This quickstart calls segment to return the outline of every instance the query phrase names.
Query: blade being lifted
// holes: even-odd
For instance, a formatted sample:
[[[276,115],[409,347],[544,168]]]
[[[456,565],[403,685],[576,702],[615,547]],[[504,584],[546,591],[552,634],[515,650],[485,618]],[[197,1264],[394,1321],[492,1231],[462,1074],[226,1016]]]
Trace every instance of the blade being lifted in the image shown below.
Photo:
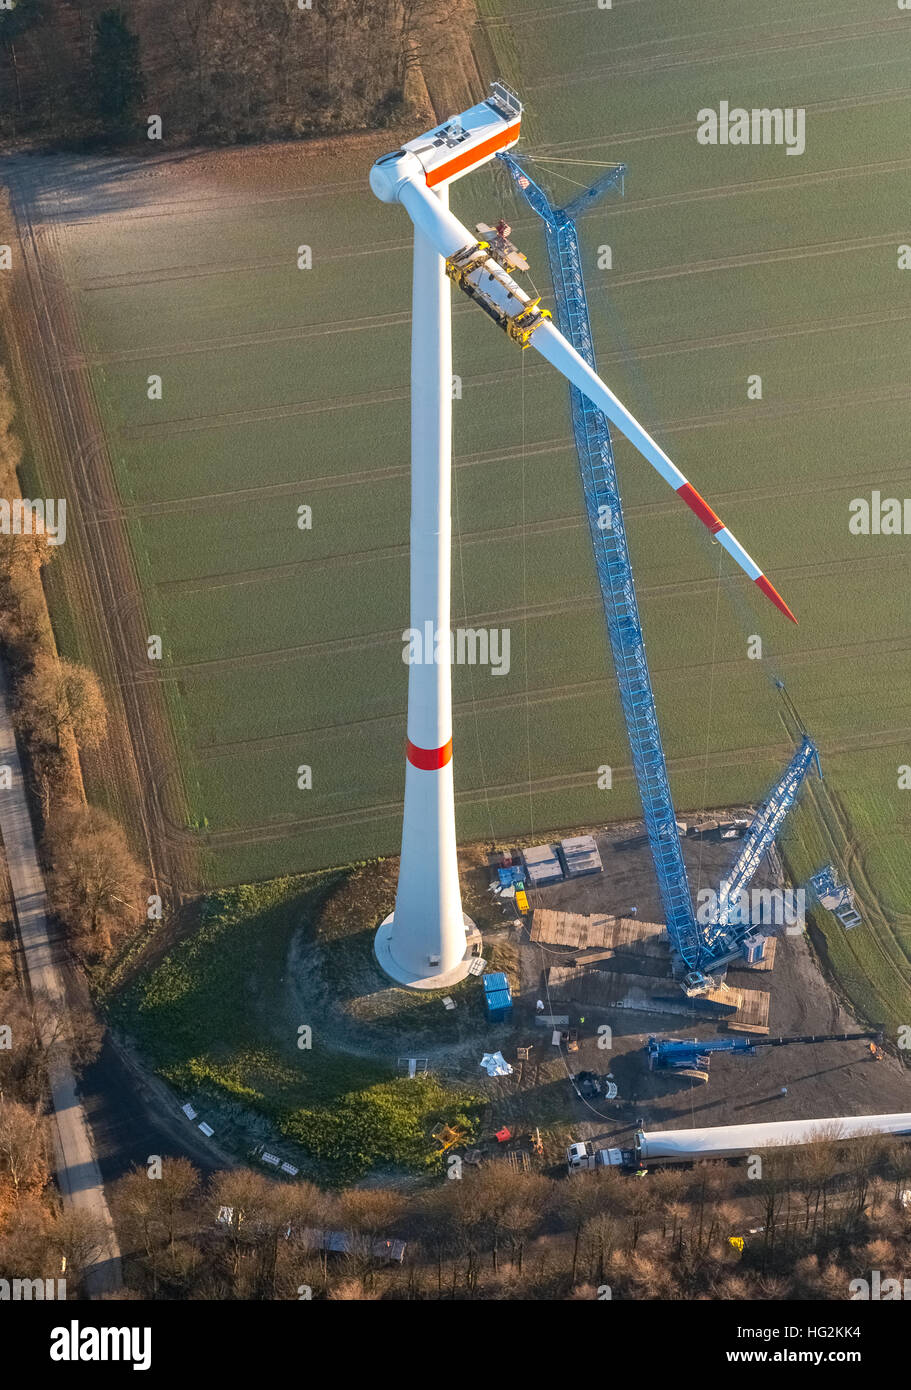
[[[794,623],[798,620],[763,572],[707,503],[655,441],[555,327],[546,311],[539,308],[539,300],[532,300],[499,263],[488,255],[489,248],[478,242],[428,187],[422,171],[413,175],[403,159],[402,176],[394,195],[405,207],[416,226],[445,260],[449,277],[523,347],[532,346],[611,421],[675,491],[762,592]]]

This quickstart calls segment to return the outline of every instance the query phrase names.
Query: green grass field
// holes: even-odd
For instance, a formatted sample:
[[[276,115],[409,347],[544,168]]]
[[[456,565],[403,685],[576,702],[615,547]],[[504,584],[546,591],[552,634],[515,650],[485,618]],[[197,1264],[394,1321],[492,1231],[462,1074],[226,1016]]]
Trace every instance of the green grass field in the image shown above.
[[[891,1018],[911,1006],[907,989],[911,814],[896,769],[911,758],[911,627],[905,585],[909,538],[848,533],[851,498],[907,491],[907,349],[911,274],[897,269],[908,228],[909,17],[871,0],[773,0],[760,7],[709,0],[555,6],[480,0],[501,73],[526,99],[525,142],[553,196],[568,199],[608,161],[629,164],[626,200],[611,197],[581,223],[600,368],[770,574],[802,621],[792,629],[725,562],[718,599],[719,549],[624,443],[616,449],[649,651],[677,804],[684,810],[758,798],[788,755],[773,679],[783,678],[819,745],[851,851],[816,832],[810,804],[796,821],[787,853],[800,874],[835,853],[848,855],[885,956],[823,924],[833,966],[868,1012],[887,996]],[[121,188],[121,213],[64,219],[59,234],[127,515],[150,630],[164,638],[163,672],[188,794],[188,823],[238,835],[205,851],[213,885],[309,870],[396,851],[406,679],[400,635],[407,622],[409,241],[405,214],[376,203],[365,184],[369,157],[313,156],[301,145],[273,190],[229,180],[212,164],[158,204],[138,176]],[[519,356],[469,304],[455,303],[454,343],[463,396],[455,404],[454,622],[510,629],[512,667],[504,678],[476,668],[455,671],[458,832],[467,840],[628,817],[638,809],[607,651],[563,387],[532,352]],[[806,107],[806,150],[698,145],[695,112],[726,98],[733,105]],[[548,298],[540,227],[498,168],[456,185],[453,204],[468,225],[505,211]],[[614,790],[596,790],[597,768],[614,766]],[[295,787],[300,763],[314,767],[313,791]],[[295,269],[298,245],[313,247],[313,270]],[[146,399],[147,377],[163,377],[163,400]],[[762,401],[747,400],[747,377],[762,375]],[[763,661],[747,658],[750,635],[763,636]],[[310,532],[295,525],[302,503],[314,509]],[[612,246],[612,269],[596,269],[598,247]]]
[[[341,895],[344,907],[334,940],[333,962],[348,958],[364,930],[370,892],[362,890],[355,900],[340,874],[329,873],[238,888],[204,900],[193,928],[153,967],[107,998],[111,1015],[154,1061],[157,1070],[181,1095],[220,1109],[221,1120],[228,1124],[237,1107],[266,1119],[281,1138],[301,1147],[307,1173],[329,1183],[353,1182],[371,1168],[387,1164],[419,1170],[440,1166],[430,1131],[436,1121],[461,1121],[469,1137],[485,1100],[465,1084],[443,1084],[434,1076],[403,1079],[385,1052],[340,1051],[319,1008],[312,1017],[310,1047],[298,1047],[298,1017],[284,1000],[289,945],[298,927],[317,940],[326,932],[334,898]],[[439,999],[390,991],[415,1007],[439,1006]],[[474,981],[473,1013],[480,1013],[478,982]]]

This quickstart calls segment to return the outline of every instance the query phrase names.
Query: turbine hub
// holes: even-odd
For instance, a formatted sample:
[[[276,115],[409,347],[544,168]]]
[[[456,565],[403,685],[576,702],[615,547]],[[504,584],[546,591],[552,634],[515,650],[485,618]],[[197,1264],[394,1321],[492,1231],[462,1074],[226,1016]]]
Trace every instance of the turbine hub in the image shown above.
[[[415,154],[401,149],[381,157],[375,162],[370,171],[369,180],[370,186],[375,195],[382,201],[388,203],[399,201],[399,192],[405,183],[419,181],[423,182],[425,178],[423,167]]]

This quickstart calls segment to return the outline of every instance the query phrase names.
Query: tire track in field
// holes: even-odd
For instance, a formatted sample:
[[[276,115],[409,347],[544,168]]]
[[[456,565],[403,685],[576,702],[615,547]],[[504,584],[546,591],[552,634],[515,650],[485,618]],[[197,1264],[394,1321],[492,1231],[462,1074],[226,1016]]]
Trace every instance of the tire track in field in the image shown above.
[[[290,402],[266,407],[194,416],[176,417],[169,421],[144,423],[119,432],[120,440],[167,439],[187,433],[296,417],[333,413],[343,410],[408,401],[409,393],[406,388],[390,388],[385,390],[352,394],[325,402],[318,401]],[[836,393],[830,396],[798,397],[786,402],[753,402],[746,406],[694,417],[681,417],[658,424],[643,421],[646,427],[668,434],[699,428],[709,428],[742,419],[771,419],[818,410],[838,409],[842,404],[852,406],[905,400],[911,396],[911,386],[886,386],[862,391]],[[521,375],[521,368],[488,373],[481,377],[463,377],[463,385],[513,384]],[[544,363],[539,367],[525,368],[526,379],[552,376],[552,369]]]
[[[329,656],[348,651],[357,651],[401,641],[401,626],[384,631],[316,641],[275,649],[236,653],[230,656],[172,663],[162,673],[150,673],[146,667],[133,666],[132,677],[136,683],[158,682],[188,676],[206,675],[243,666],[280,664],[303,657]],[[509,623],[600,610],[600,596],[593,592],[590,596],[576,596],[535,605],[518,606],[466,615],[464,622],[473,627],[503,626]],[[846,570],[872,572],[907,569],[907,555],[889,557],[871,556],[862,561],[823,560],[788,566],[779,572],[780,581],[810,580],[840,574]],[[716,576],[689,578],[666,583],[639,586],[638,593],[642,600],[714,592],[719,582]]]
[[[289,269],[296,259],[297,251],[295,246],[288,255],[251,262],[223,262],[190,266],[167,267],[136,274],[131,272],[72,281],[72,287],[82,293],[90,294],[123,288],[131,290],[137,287],[245,274],[276,269]],[[413,246],[410,240],[399,239],[394,241],[372,242],[368,245],[320,248],[319,262],[343,261],[388,254],[407,255]]]
[[[699,202],[716,201],[748,194],[757,194],[764,196],[789,189],[802,188],[844,180],[896,173],[907,173],[911,168],[911,158],[905,157],[882,161],[835,167],[822,170],[690,189],[676,193],[660,194],[638,198],[625,198],[610,205],[611,217],[623,216],[641,211],[660,210]],[[582,148],[590,149],[592,141],[586,141]],[[530,217],[527,225],[533,225]]]
[[[804,649],[786,656],[789,668],[814,665],[817,661],[850,660],[859,652],[869,650],[881,656],[900,655],[911,650],[911,635],[849,644],[838,644]],[[334,655],[340,644],[350,643],[346,649],[358,650],[402,642],[401,631],[396,628],[382,633],[366,635],[359,639],[331,639],[301,647],[282,649],[260,654],[263,669],[305,657]],[[160,672],[151,673],[142,668],[134,671],[134,679],[141,683],[149,681],[164,683],[183,678],[206,678],[213,673],[211,668],[218,667],[228,670],[236,664],[244,664],[225,657],[198,663],[171,666]],[[560,615],[577,611],[581,605],[562,601],[556,605],[544,605],[510,614],[510,620],[517,623],[527,620]],[[670,666],[652,666],[651,671],[657,676],[711,670],[711,663],[703,661],[683,665],[676,661]],[[728,659],[724,664],[733,668],[745,666],[747,658]],[[601,606],[597,600],[591,600],[591,610],[596,610]]]
[[[249,333],[107,351],[89,352],[85,357],[65,359],[67,367],[93,367],[145,361],[154,355],[172,358],[285,342],[299,342],[351,332],[369,332],[379,328],[409,324],[410,310],[369,316],[329,320]],[[588,285],[589,297],[599,294],[609,296],[617,289],[656,281],[758,266],[788,263],[887,247],[895,248],[902,241],[903,228],[873,237],[859,237],[824,243],[781,248],[671,265],[619,275]],[[809,320],[804,324],[788,325],[784,331],[776,328],[761,330],[767,338],[787,337],[831,326],[850,327],[887,321],[889,317],[905,317],[905,311],[897,310],[880,319],[874,311],[841,320]],[[732,340],[753,341],[754,333],[743,332],[716,339],[707,338],[692,340],[695,345],[728,346]],[[463,317],[476,312],[469,303],[453,304],[453,316]],[[622,360],[624,354],[616,352],[604,356],[604,361]],[[655,344],[656,349],[666,348],[672,344]]]
[[[693,136],[694,128],[693,121],[681,121],[674,125],[637,125],[633,131],[619,131],[610,135],[602,135],[570,140],[538,140],[533,153],[527,153],[526,158],[541,166],[548,163],[561,164],[565,154],[585,154],[605,146],[628,145],[649,145],[654,140],[669,140],[684,135]],[[911,89],[906,85],[858,95],[840,97],[827,101],[806,101],[804,108],[808,115],[831,115],[844,111],[864,110],[870,106],[889,106],[897,101],[911,100]],[[644,200],[633,195],[610,205],[613,211],[625,206],[637,207]],[[593,164],[603,168],[606,161],[581,159],[578,163],[570,161],[573,165]],[[533,225],[534,215],[526,215],[518,225]],[[769,182],[765,180],[752,179],[752,183]],[[704,192],[703,188],[693,192]],[[554,171],[549,171],[554,179]]]
[[[805,244],[676,264],[609,277],[608,282],[591,287],[606,292],[618,287],[717,271],[821,258],[889,246],[894,249],[906,233],[906,229],[897,230],[875,236],[847,238],[836,241]]]
[[[134,518],[199,510],[210,510],[213,503],[242,504],[257,500],[264,496],[300,496],[301,490],[316,491],[353,486],[368,486],[384,481],[410,477],[410,463],[340,475],[331,474],[221,492],[195,495],[190,497],[131,503],[120,503],[112,513],[100,513],[96,519],[101,525],[111,516]],[[525,451],[519,446],[458,456],[454,460],[454,468],[463,469],[486,466],[523,457],[540,456],[569,450],[573,447],[571,437],[560,438],[527,445]]]
[[[709,67],[742,58],[756,59],[785,50],[790,54],[894,33],[907,37],[907,26],[903,16],[891,17],[878,20],[868,20],[821,28],[770,34],[758,45],[753,37],[745,39],[744,43],[708,52],[702,46],[694,52],[681,54],[660,54],[605,64],[597,67],[545,75],[525,81],[523,85],[527,92],[576,86],[588,81],[672,72],[680,68]]]
[[[206,844],[212,848],[227,848],[244,842],[248,837],[257,842],[283,838],[294,829],[327,828],[347,823],[342,813],[327,812],[315,817],[277,824],[273,822],[249,828],[207,832],[194,832],[176,823],[172,828],[178,839],[190,836],[197,840],[204,833]],[[911,739],[911,727],[899,727],[845,737],[827,747],[827,755],[862,752],[870,749],[906,745]],[[776,745],[764,744],[746,749],[719,750],[708,755],[711,769],[739,766],[746,760],[753,761],[758,757],[789,757],[793,747],[780,748]],[[570,774],[534,779],[531,787],[537,792],[567,790],[591,784],[591,771],[579,774]],[[514,783],[510,782],[484,790],[472,789],[457,793],[459,804],[480,804],[487,795],[514,795]],[[360,808],[349,817],[353,824],[375,819],[378,814],[394,814],[401,809],[401,803],[391,802]],[[705,764],[705,754],[694,754],[667,759],[671,772],[701,771]],[[613,769],[621,782],[634,781],[632,765],[624,764]],[[381,717],[371,723],[399,721],[401,715]],[[841,654],[845,648],[820,648],[820,653]],[[470,702],[461,702],[458,707],[466,712],[474,706]],[[856,644],[856,650],[869,650],[871,643]],[[586,682],[579,688],[592,688],[601,682]],[[251,740],[255,747],[273,740]],[[524,699],[524,692],[512,697],[520,704]],[[226,746],[228,750],[245,746],[240,743]],[[338,727],[360,727],[361,721]],[[612,687],[611,678],[605,678],[604,685]],[[286,739],[296,738],[298,733],[287,734]],[[483,704],[499,703],[496,698]],[[210,745],[205,751],[213,752]]]
[[[79,331],[66,296],[44,276],[45,261],[57,253],[53,228],[45,227],[40,246],[32,216],[29,192],[17,179],[10,180],[23,259],[22,272],[13,281],[15,329],[9,337],[19,360],[18,382],[28,405],[24,422],[37,446],[43,482],[67,500],[72,513],[64,564],[66,601],[79,615],[79,626],[108,699],[109,719],[106,739],[99,753],[82,753],[82,760],[97,779],[106,783],[126,822],[140,839],[157,890],[180,897],[183,887],[196,880],[195,855],[173,854],[156,832],[161,820],[154,778],[158,769],[174,756],[159,691],[144,691],[120,678],[133,662],[130,646],[117,617],[118,596],[137,588],[124,528],[110,527],[104,548],[91,543],[95,536],[82,521],[96,504],[110,508],[116,499],[111,468],[87,374],[63,373],[59,358],[78,341]]]
[[[284,342],[298,342],[350,332],[371,332],[379,328],[408,325],[411,318],[410,312],[395,311],[384,314],[341,319],[253,332],[186,341],[174,344],[152,344],[147,347],[91,352],[84,358],[74,358],[67,361],[66,366],[102,366],[141,362],[153,356],[181,357]],[[473,312],[471,304],[453,306],[454,316]]]
[[[889,311],[874,311],[841,317],[806,321],[802,323],[753,329],[721,335],[692,339],[673,340],[649,346],[636,347],[633,351],[636,359],[649,359],[747,345],[760,342],[775,342],[825,333],[852,332],[859,328],[878,327],[887,324],[905,322],[911,315],[911,310],[897,309]],[[630,353],[615,352],[609,355],[615,364],[628,361]]]
[[[308,831],[337,828],[401,814],[402,800],[377,803],[343,812],[327,812],[313,816],[214,831],[193,831],[175,823],[170,828],[175,841],[202,844],[209,850],[228,849],[238,845],[265,843]],[[710,753],[707,758],[704,753],[668,758],[668,768],[673,776],[690,771],[701,772],[707,765],[712,771],[741,766],[766,758],[788,759],[793,753],[793,745],[762,744]],[[532,779],[530,786],[533,793],[569,791],[592,786],[593,770]],[[516,786],[514,781],[458,791],[455,797],[457,805],[479,805],[492,798],[516,796]],[[871,736],[859,736],[850,749],[835,745],[830,751],[860,752],[892,745],[883,742],[879,733]],[[635,781],[632,765],[612,766],[615,781],[631,784]],[[906,743],[911,736],[911,728],[888,732],[895,743]]]
[[[610,673],[587,680],[512,692],[503,695],[469,698],[453,702],[454,715],[468,716],[477,711],[497,712],[517,707],[549,705],[602,691],[612,702],[616,691],[616,677]],[[351,730],[369,730],[381,725],[394,725],[399,729],[406,710],[404,702],[400,708],[386,713],[297,728],[277,734],[204,743],[196,742],[190,745],[195,753],[218,757],[242,750],[263,750],[315,735]],[[858,643],[847,646],[806,649],[797,656],[788,658],[789,668],[812,665],[819,661],[847,660],[863,651],[865,655],[877,647],[879,656],[911,652],[911,635],[904,639],[883,639],[881,643]],[[653,668],[653,676],[678,675],[684,677],[711,670],[712,662],[706,661]],[[887,737],[890,741],[882,746],[890,746],[911,738],[911,726],[878,731],[876,737]],[[855,740],[869,738],[868,734],[844,736],[840,743],[827,745],[827,754],[854,751]],[[744,668],[751,664],[747,658],[724,661],[725,668]]]
[[[170,594],[185,595],[270,581],[277,578],[299,576],[321,571],[356,567],[361,564],[407,557],[410,551],[410,542],[402,542],[366,550],[342,551],[314,558],[285,562],[275,565],[181,579],[154,581],[157,592],[166,596]],[[462,534],[461,543],[467,546],[522,538],[526,531],[520,522],[507,527]],[[564,517],[552,517],[534,524],[535,534],[544,535],[580,529],[585,518],[572,514]]]
[[[309,494],[349,487],[374,486],[378,483],[409,478],[410,463],[342,476],[324,475],[309,480],[267,484],[257,487],[150,502],[121,504],[110,513],[101,513],[91,521],[101,527],[110,519],[140,520],[165,515],[184,515],[198,511],[210,512],[284,496],[299,497],[303,488]],[[846,488],[868,486],[871,480],[866,472],[833,475],[819,486],[789,483],[789,494],[795,496],[834,493]],[[774,500],[780,496],[780,486],[760,485],[745,489],[713,490],[713,498],[717,503]],[[520,447],[490,454],[462,456],[454,461],[454,467],[460,470],[520,460],[524,453]],[[680,506],[669,497],[644,503],[624,504],[624,515],[647,518],[678,512]],[[525,457],[537,457],[572,450],[572,440],[568,437],[525,450]],[[877,481],[884,485],[894,480],[903,483],[907,480],[907,464],[877,469]]]
[[[42,187],[35,189],[40,205],[33,204],[34,215],[45,227],[57,224],[74,227],[94,227],[108,225],[113,217],[123,222],[149,221],[184,216],[194,218],[214,210],[249,210],[252,198],[259,209],[307,199],[331,199],[347,193],[364,191],[365,178],[358,177],[344,180],[322,180],[277,192],[268,192],[261,188],[190,195],[169,200],[165,196],[141,207],[119,206],[84,215],[74,210],[75,199],[83,200],[86,195],[72,193],[59,186],[52,190]],[[151,164],[158,165],[152,172],[166,176],[178,157],[172,152],[155,158],[137,157],[133,174],[145,172]],[[390,146],[376,134],[364,140],[369,151],[385,152]],[[359,137],[343,135],[336,138],[347,146],[346,153],[351,154],[350,142]],[[298,142],[279,142],[275,147],[277,157],[281,158],[281,143],[302,149]],[[56,209],[44,204],[51,192],[58,198]],[[195,178],[211,177],[204,168]],[[27,156],[15,157],[21,169]],[[227,148],[214,152],[214,158],[227,153]],[[72,173],[64,167],[63,174],[67,179]],[[397,137],[393,131],[388,134],[391,142]]]
[[[339,812],[326,812],[313,816],[214,831],[194,831],[174,821],[169,828],[175,843],[187,842],[202,845],[210,850],[230,848],[240,844],[263,843],[311,830],[330,829],[372,821],[384,816],[400,816],[403,802],[399,799]],[[571,790],[592,784],[593,772],[589,770],[581,773],[562,774],[536,779],[531,782],[531,790],[539,792]],[[479,789],[464,789],[455,793],[456,805],[482,804],[489,797],[516,796],[516,783],[512,781]],[[738,766],[770,751],[765,747],[735,750],[727,755],[709,755],[713,767]],[[671,770],[701,770],[705,764],[704,754],[668,762]],[[622,782],[632,782],[634,778],[631,766],[613,769],[614,777]],[[782,750],[782,756],[788,756],[793,750]],[[527,781],[522,784],[526,792],[529,785]]]
[[[548,6],[537,9],[518,9],[497,15],[482,15],[483,27],[489,31],[504,29],[508,31],[522,25],[538,23],[542,19],[563,19],[569,16],[592,16],[592,3]],[[638,49],[700,41],[708,37],[717,38],[730,34],[743,34],[745,44],[752,44],[757,33],[779,23],[778,19],[752,24],[736,24],[724,29],[697,30],[660,37],[656,36],[629,44],[616,45],[615,51],[620,53]],[[613,10],[625,9],[640,3],[650,3],[650,0],[613,0]],[[788,31],[782,29],[778,37],[784,37]],[[860,21],[849,21],[848,24],[856,24]],[[797,24],[802,22],[799,18],[793,22]]]
[[[335,552],[321,556],[250,568],[172,579],[152,580],[157,593],[182,595],[262,582],[276,578],[300,576],[328,569],[351,568],[361,564],[400,558],[409,554],[409,541],[386,546]],[[560,517],[551,517],[524,525],[520,523],[460,533],[460,543],[464,546],[504,543],[524,538],[530,529],[536,538],[566,531],[587,531],[588,521],[584,514],[574,512]],[[829,481],[820,486],[805,483],[789,484],[788,497],[816,497],[870,484],[869,476],[863,474]],[[781,484],[712,494],[717,502],[731,503],[778,501],[781,495]],[[677,502],[669,498],[624,509],[624,516],[648,519],[681,513]],[[907,465],[878,472],[877,481],[880,486],[892,480],[903,483],[907,480]]]

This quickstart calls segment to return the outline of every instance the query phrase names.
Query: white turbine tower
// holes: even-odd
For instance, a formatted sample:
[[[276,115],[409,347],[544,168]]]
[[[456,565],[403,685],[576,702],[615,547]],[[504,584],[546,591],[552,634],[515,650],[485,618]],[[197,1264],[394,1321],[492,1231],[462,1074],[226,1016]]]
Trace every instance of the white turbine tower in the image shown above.
[[[518,141],[522,104],[504,84],[494,83],[490,99],[378,160],[371,169],[370,186],[381,201],[402,203],[414,225],[411,386],[411,629],[421,638],[422,662],[410,664],[406,780],[401,860],[395,910],[378,931],[374,950],[383,969],[396,981],[419,989],[449,986],[468,974],[470,921],[462,912],[456,853],[452,763],[450,632],[451,321],[448,283],[451,279],[522,347],[532,346],[605,415],[672,487],[758,587],[787,617],[797,621],[768,579],[684,475],[550,321],[550,315],[515,282],[491,246],[474,238],[448,209],[448,186]]]
[[[452,376],[450,284],[443,261],[433,243],[415,221],[412,300],[411,421],[410,624],[421,657],[409,666],[405,797],[400,868],[394,913],[382,923],[375,941],[376,957],[386,973],[401,984],[423,989],[448,987],[467,975],[474,925],[462,910],[456,847],[453,774],[450,627]],[[404,159],[440,211],[448,210],[448,184],[515,144],[519,135],[521,104],[507,89],[495,83],[491,101],[479,105],[378,161],[369,175],[372,189],[384,202],[398,199],[399,163]]]

